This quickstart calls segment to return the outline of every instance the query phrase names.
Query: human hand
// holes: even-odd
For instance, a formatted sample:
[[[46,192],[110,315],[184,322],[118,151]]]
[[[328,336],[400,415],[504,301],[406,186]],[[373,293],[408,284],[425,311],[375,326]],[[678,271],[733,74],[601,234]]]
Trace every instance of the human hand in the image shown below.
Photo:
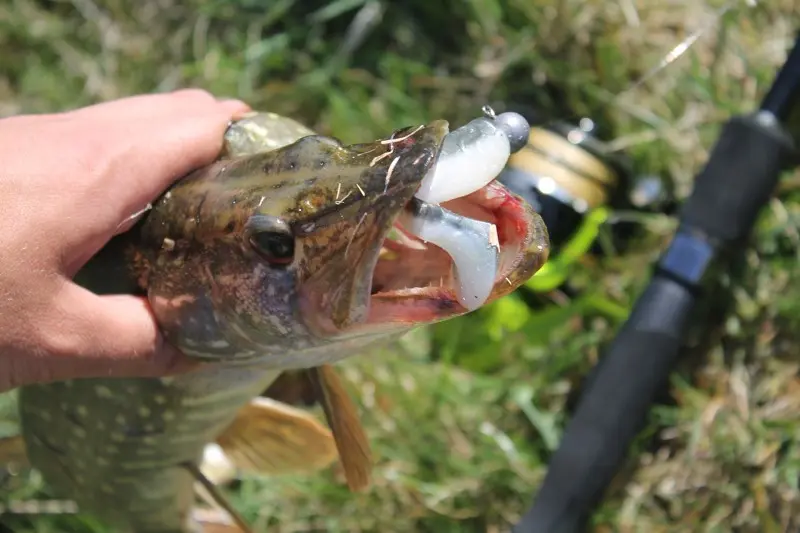
[[[179,352],[164,341],[146,299],[130,295],[98,296],[70,281],[74,275],[114,234],[126,228],[124,222],[159,196],[174,180],[214,160],[222,149],[223,134],[230,119],[249,108],[239,101],[220,101],[201,90],[185,90],[172,93],[132,97],[59,114],[19,116],[0,119],[0,346],[0,391],[26,384],[81,377],[158,376],[178,372],[191,366]]]

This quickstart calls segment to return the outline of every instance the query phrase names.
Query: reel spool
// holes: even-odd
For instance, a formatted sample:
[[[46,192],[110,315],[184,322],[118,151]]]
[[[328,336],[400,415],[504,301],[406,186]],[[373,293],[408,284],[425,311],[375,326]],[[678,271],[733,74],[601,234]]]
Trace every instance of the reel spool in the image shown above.
[[[612,206],[631,204],[641,207],[652,204],[662,196],[663,190],[658,179],[645,179],[631,189],[631,175],[629,161],[623,156],[612,153],[606,143],[594,136],[595,122],[588,118],[583,118],[575,125],[562,121],[533,125],[526,146],[511,156],[507,165],[498,178],[501,183],[530,203],[542,217],[550,233],[552,252],[549,260],[525,286],[536,292],[547,292],[555,289],[565,283],[571,265],[592,249],[601,226],[608,221]]]

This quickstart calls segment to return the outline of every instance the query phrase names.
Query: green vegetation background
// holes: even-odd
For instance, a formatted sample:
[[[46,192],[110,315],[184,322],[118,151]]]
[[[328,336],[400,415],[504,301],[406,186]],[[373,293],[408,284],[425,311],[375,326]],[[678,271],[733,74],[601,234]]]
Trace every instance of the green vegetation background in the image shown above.
[[[719,2],[639,0],[410,0],[403,2],[352,0],[151,0],[7,0],[0,5],[0,115],[62,110],[137,93],[197,86],[297,118],[346,142],[371,139],[399,127],[444,117],[457,125],[475,116],[484,103],[521,102],[553,116],[592,116],[615,147],[631,156],[637,172],[659,175],[683,198],[720,125],[730,114],[752,110],[771,80],[800,21],[797,0],[775,0],[752,7],[738,2],[718,20]],[[361,356],[341,365],[358,401],[376,456],[374,488],[363,494],[348,494],[336,469],[310,478],[247,479],[231,494],[235,505],[262,531],[500,532],[519,517],[545,472],[547,459],[559,440],[571,399],[647,279],[647,267],[663,248],[675,225],[670,216],[617,213],[642,229],[626,251],[580,262],[571,281],[587,298],[552,294],[550,307],[531,313],[514,296],[473,315],[413,333],[396,347]],[[713,339],[692,349],[670,385],[670,402],[656,410],[596,519],[597,531],[644,532],[777,532],[797,528],[800,427],[798,248],[800,241],[800,175],[788,176],[763,217],[742,263],[722,280],[734,310],[722,322],[704,328]],[[3,517],[0,521],[18,532],[105,532],[86,517]],[[3,493],[10,499],[44,498],[49,494],[38,475],[25,473],[6,479]],[[711,24],[685,55],[638,86],[630,85],[654,68],[674,46]],[[3,432],[14,432],[11,414]]]

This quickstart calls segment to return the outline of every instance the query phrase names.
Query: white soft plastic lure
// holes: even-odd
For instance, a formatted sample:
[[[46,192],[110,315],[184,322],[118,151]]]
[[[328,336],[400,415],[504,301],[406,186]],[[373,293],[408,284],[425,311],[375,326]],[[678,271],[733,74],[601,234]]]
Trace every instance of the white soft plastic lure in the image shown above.
[[[508,112],[497,115],[488,107],[483,109],[486,116],[475,119],[446,135],[437,163],[425,177],[409,209],[402,218],[403,227],[424,242],[429,242],[445,250],[453,259],[459,301],[469,310],[477,309],[487,301],[495,282],[499,265],[499,248],[497,244],[497,230],[494,224],[459,215],[437,205],[466,196],[482,188],[495,179],[505,166],[510,155],[524,146],[530,131],[527,121],[520,114]]]

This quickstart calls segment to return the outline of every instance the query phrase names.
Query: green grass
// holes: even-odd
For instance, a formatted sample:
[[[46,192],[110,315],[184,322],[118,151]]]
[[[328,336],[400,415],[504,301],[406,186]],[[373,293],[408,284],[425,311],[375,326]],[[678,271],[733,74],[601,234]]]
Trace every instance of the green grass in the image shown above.
[[[137,2],[130,0],[7,0],[0,7],[0,115],[61,110],[136,93],[197,86],[286,114],[347,142],[370,139],[397,128],[440,117],[463,124],[486,103],[523,102],[551,116],[588,115],[598,120],[606,137],[631,158],[637,173],[656,173],[683,198],[722,122],[731,114],[752,110],[771,80],[800,21],[795,0],[773,0],[752,8],[737,4],[674,63],[627,91],[681,40],[707,25],[722,2],[638,0],[492,0],[377,2],[358,0],[309,1],[201,0]],[[342,363],[376,453],[375,486],[364,494],[349,494],[336,470],[311,477],[245,481],[231,499],[261,531],[500,532],[520,516],[542,477],[568,415],[568,402],[620,323],[619,319],[646,283],[647,266],[663,248],[675,224],[665,215],[640,215],[641,230],[624,251],[582,261],[572,276],[572,285],[595,302],[563,297],[541,314],[531,314],[512,298],[473,315],[414,333],[397,346]],[[775,532],[798,528],[800,459],[799,300],[800,174],[787,178],[762,218],[741,264],[724,275],[721,285],[734,307],[721,323],[699,328],[714,334],[711,341],[697,345],[671,383],[671,402],[654,410],[645,431],[595,519],[597,531],[644,532]],[[18,532],[103,532],[88,517],[8,516],[0,520]],[[36,473],[22,473],[5,483],[9,499],[42,498],[49,493]],[[351,33],[351,23],[374,6],[385,10],[371,31]]]

